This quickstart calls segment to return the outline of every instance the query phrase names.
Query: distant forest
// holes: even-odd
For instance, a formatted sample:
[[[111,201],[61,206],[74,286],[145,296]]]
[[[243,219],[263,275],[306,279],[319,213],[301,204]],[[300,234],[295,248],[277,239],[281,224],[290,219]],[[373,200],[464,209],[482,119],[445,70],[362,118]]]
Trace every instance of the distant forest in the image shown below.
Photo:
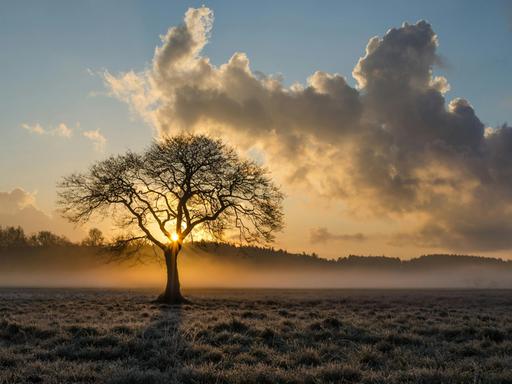
[[[340,257],[336,259],[327,259],[320,257],[315,253],[291,253],[285,250],[251,245],[240,245],[207,241],[197,241],[185,245],[188,257],[197,258],[209,258],[232,264],[244,263],[255,267],[272,265],[274,267],[316,267],[321,268],[352,267],[368,269],[381,268],[391,270],[430,269],[438,267],[445,268],[467,266],[482,266],[512,268],[512,260],[504,260],[499,258],[454,254],[429,254],[406,260],[402,260],[398,257],[363,255],[351,255]],[[96,229],[91,229],[86,237],[80,242],[73,242],[66,238],[48,231],[41,231],[33,234],[27,235],[22,227],[0,227],[0,254],[17,253],[24,251],[31,254],[38,249],[71,247],[77,250],[81,250],[94,248],[107,256],[112,244],[106,241],[100,230]],[[154,256],[154,253],[149,251],[149,245],[139,253]]]
[[[43,247],[66,246],[101,246],[106,245],[104,237],[100,230],[96,229],[91,229],[87,237],[81,243],[74,243],[65,237],[53,233],[53,232],[44,230],[30,235],[26,234],[23,228],[10,226],[4,227],[0,227],[0,249],[8,249],[28,247]]]

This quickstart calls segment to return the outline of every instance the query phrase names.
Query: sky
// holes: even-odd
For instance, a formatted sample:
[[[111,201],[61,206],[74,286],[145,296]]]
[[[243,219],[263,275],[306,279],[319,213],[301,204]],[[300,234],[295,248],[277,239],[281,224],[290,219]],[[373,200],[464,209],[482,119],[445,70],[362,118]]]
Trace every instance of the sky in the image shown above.
[[[56,183],[62,176],[82,169],[108,155],[145,148],[156,135],[180,130],[203,131],[225,137],[242,152],[266,163],[287,196],[285,201],[286,229],[278,237],[276,246],[295,251],[316,252],[327,258],[351,254],[384,254],[406,258],[425,253],[454,252],[508,257],[512,244],[512,189],[507,181],[512,173],[512,141],[508,124],[512,114],[512,4],[506,1],[396,1],[324,2],[284,1],[234,2],[122,1],[18,1],[0,3],[0,164],[0,225],[23,224],[28,230],[51,229],[77,239],[85,232],[66,223],[55,211]],[[182,32],[193,37],[185,42],[176,37]]]

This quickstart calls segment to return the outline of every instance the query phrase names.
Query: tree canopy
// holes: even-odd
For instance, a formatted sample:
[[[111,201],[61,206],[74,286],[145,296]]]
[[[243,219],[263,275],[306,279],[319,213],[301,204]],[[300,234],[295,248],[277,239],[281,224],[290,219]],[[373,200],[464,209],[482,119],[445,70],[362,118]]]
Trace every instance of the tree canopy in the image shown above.
[[[196,231],[217,240],[235,236],[243,243],[272,242],[275,232],[283,227],[282,194],[272,181],[267,170],[253,161],[241,158],[234,149],[227,146],[220,140],[201,135],[182,134],[154,141],[143,153],[128,152],[124,154],[110,157],[91,166],[87,172],[70,174],[59,185],[59,204],[66,218],[76,223],[86,222],[95,214],[114,218],[119,227],[123,229],[123,234],[115,243],[121,248],[138,241],[148,241],[157,246],[165,252],[170,252],[173,244],[177,246],[176,256],[184,239]]]

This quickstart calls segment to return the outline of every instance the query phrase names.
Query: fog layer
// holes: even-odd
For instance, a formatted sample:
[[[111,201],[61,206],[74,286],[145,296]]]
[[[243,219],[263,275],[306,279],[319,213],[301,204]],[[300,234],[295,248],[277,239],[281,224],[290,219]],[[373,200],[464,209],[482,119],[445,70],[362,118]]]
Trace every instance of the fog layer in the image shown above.
[[[227,288],[512,288],[512,263],[497,259],[443,255],[426,256],[408,261],[381,257],[347,257],[337,261],[321,259],[314,256],[290,254],[284,251],[247,247],[239,248],[227,245],[203,244],[186,246],[180,255],[179,262],[180,278],[184,289],[198,287]],[[139,255],[143,261],[108,262],[112,256],[93,247],[70,246],[41,249],[34,248],[30,249],[5,250],[0,253],[0,286],[57,287],[118,287],[122,288],[163,287],[165,283],[165,273],[160,254],[148,248]]]

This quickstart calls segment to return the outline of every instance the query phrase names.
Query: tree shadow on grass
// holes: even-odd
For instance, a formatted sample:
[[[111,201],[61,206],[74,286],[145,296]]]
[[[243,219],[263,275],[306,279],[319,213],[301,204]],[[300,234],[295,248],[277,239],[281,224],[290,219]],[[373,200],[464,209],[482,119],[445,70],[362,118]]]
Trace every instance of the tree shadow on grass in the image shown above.
[[[179,377],[180,368],[183,363],[183,356],[189,345],[187,339],[183,334],[183,314],[188,309],[178,305],[174,306],[158,305],[147,326],[140,330],[134,338],[130,340],[127,346],[129,348],[125,368],[117,372],[108,383],[174,383],[180,382]]]

